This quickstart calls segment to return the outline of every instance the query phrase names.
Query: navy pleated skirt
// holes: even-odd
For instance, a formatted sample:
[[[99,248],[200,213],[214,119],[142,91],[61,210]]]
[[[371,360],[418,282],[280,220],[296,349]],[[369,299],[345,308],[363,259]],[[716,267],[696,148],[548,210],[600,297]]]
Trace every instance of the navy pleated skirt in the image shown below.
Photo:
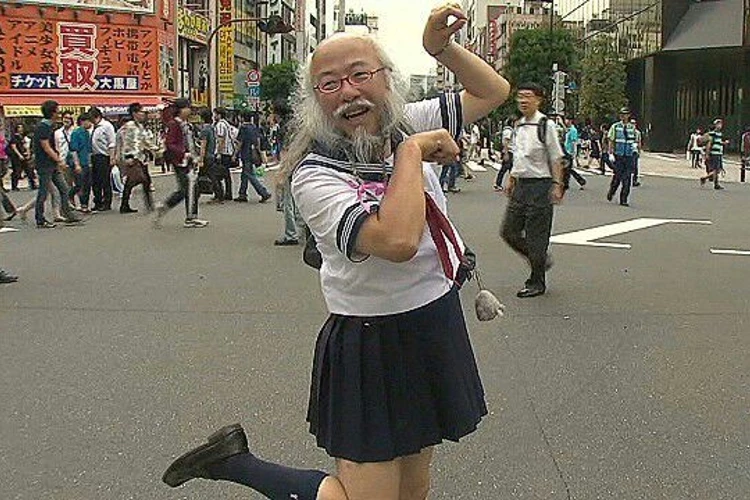
[[[438,444],[444,439],[456,441],[474,431],[481,419],[487,412],[482,385],[462,312],[458,291],[455,287],[444,296],[416,310],[394,315],[368,318],[331,315],[320,332],[316,347],[307,420],[319,446],[325,449],[330,456],[361,463],[389,461],[399,457],[419,453],[423,448]]]

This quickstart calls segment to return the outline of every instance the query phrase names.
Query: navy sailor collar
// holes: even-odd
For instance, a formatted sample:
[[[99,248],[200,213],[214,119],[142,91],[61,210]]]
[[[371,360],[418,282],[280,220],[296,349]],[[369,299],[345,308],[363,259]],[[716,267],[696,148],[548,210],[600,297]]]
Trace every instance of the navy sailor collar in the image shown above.
[[[388,179],[393,173],[393,165],[389,164],[385,161],[381,163],[361,163],[351,161],[347,156],[346,152],[339,150],[335,150],[320,142],[314,142],[310,153],[301,163],[298,167],[311,166],[315,166],[324,167],[349,174],[366,181],[383,181]],[[400,129],[396,129],[391,135],[391,150],[394,156],[398,147],[406,138],[409,134]]]

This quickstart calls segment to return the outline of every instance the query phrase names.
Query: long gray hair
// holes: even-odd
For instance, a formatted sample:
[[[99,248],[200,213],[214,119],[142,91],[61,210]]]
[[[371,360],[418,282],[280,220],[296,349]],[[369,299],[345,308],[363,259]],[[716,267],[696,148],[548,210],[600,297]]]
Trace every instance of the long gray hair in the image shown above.
[[[380,129],[378,134],[371,135],[361,128],[356,129],[353,137],[348,137],[335,127],[333,120],[324,112],[317,99],[311,72],[311,58],[298,70],[298,80],[300,84],[292,98],[292,117],[289,129],[289,144],[281,159],[279,182],[286,183],[296,167],[311,150],[314,143],[319,142],[333,149],[343,150],[352,161],[365,162],[381,161],[387,139],[403,119],[406,93],[404,82],[394,67],[393,62],[379,43],[372,37],[364,35],[360,37],[370,43],[382,65],[388,68],[384,73],[389,91],[380,110]]]

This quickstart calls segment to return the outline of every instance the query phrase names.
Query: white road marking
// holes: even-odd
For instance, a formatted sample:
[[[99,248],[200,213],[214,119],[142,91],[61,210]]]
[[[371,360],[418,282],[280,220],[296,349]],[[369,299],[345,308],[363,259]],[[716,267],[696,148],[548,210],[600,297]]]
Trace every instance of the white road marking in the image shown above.
[[[750,256],[750,251],[746,250],[719,249],[713,249],[709,249],[712,254],[719,255],[725,255],[746,256]]]
[[[553,236],[550,240],[550,243],[607,248],[626,249],[630,249],[632,245],[621,243],[601,243],[594,241],[600,239],[648,228],[668,224],[688,224],[711,225],[711,221],[703,220],[666,219],[646,218],[639,218],[631,220],[620,222]]]
[[[7,227],[3,227],[5,228],[0,228],[0,233],[5,233],[16,232],[20,231],[18,229]]]
[[[486,172],[487,170],[486,168],[473,161],[469,161],[465,164],[469,169],[475,172]]]

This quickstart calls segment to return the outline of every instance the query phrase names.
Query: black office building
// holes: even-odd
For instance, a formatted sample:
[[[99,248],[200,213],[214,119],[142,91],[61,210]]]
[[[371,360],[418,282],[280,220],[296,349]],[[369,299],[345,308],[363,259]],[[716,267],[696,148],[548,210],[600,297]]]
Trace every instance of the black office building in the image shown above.
[[[750,123],[750,0],[667,0],[662,3],[662,46],[660,51],[643,58],[631,60],[628,65],[628,93],[634,108],[649,133],[648,149],[659,151],[670,151],[685,147],[690,131],[700,127],[705,130],[716,117],[724,118],[727,138],[738,138],[742,130]],[[736,150],[738,141],[733,140],[729,150]]]
[[[738,134],[750,124],[750,0],[592,0],[585,2],[570,0],[559,0],[558,14],[583,21],[586,39],[602,36],[613,38],[620,54],[627,63],[628,75],[627,92],[631,107],[645,134],[647,148],[656,151],[672,151],[685,148],[690,131],[699,127],[705,130],[716,117],[725,118],[726,136],[733,140],[729,150],[736,150]]]

